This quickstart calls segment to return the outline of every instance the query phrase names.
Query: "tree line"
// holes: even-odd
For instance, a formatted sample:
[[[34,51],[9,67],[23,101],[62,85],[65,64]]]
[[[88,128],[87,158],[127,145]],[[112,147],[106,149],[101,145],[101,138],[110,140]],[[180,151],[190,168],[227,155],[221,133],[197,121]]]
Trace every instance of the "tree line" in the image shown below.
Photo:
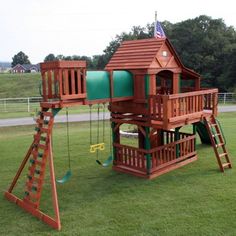
[[[202,82],[203,86],[210,87],[217,87],[222,92],[236,91],[236,32],[234,27],[226,25],[222,19],[212,19],[210,16],[202,15],[198,17],[180,22],[174,24],[168,21],[161,22],[166,35],[174,47],[178,54],[184,65],[198,72],[203,78]],[[145,26],[133,26],[129,32],[123,32],[115,36],[115,38],[110,42],[101,55],[96,55],[92,57],[75,55],[71,56],[67,56],[50,54],[45,57],[44,61],[61,60],[86,60],[87,62],[88,69],[103,69],[119,46],[122,41],[127,40],[153,38],[154,24],[148,24]]]

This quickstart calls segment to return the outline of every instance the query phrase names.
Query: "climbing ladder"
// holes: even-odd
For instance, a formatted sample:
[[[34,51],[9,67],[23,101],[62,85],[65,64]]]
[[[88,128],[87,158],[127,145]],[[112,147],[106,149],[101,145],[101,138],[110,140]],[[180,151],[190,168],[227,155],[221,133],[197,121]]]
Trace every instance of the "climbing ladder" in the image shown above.
[[[42,108],[36,121],[37,124],[35,128],[36,134],[34,135],[34,139],[14,179],[9,189],[5,193],[5,197],[10,201],[15,203],[25,210],[38,218],[53,227],[59,230],[61,228],[57,196],[55,180],[53,161],[51,142],[51,137],[54,120],[55,112],[51,112],[46,109]],[[49,161],[51,183],[52,197],[55,216],[55,219],[45,214],[39,210],[41,197],[45,175],[47,161]],[[24,195],[22,200],[15,196],[12,192],[27,162],[29,164],[27,177],[25,187]]]
[[[204,122],[206,126],[211,142],[213,148],[216,156],[219,167],[221,172],[224,172],[225,168],[232,168],[232,165],[229,159],[228,153],[226,149],[226,145],[221,128],[213,114],[208,120],[205,118],[204,117]]]

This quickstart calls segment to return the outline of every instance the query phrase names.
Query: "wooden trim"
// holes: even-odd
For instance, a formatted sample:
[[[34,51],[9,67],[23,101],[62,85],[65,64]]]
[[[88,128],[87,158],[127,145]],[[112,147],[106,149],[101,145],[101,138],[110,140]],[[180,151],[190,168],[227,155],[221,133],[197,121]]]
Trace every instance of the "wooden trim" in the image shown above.
[[[29,149],[28,150],[26,155],[19,168],[13,180],[13,181],[10,186],[8,190],[9,193],[11,193],[17,182],[27,162],[30,156],[33,149],[34,141],[33,141]]]
[[[52,137],[50,137],[49,142],[49,163],[50,177],[51,187],[52,199],[54,212],[55,216],[55,220],[57,223],[58,230],[62,229],[61,228],[60,218],[59,209],[57,194],[56,183],[55,174],[53,158],[52,146],[51,141]]]
[[[173,117],[169,118],[169,122],[172,123],[184,120],[191,120],[196,118],[200,118],[202,117],[204,112],[202,111],[198,112],[195,112],[191,114],[189,114]]]
[[[169,172],[173,170],[177,169],[188,164],[197,160],[197,155],[194,156],[178,163],[175,163],[162,169],[157,170],[159,171],[154,172],[147,178],[152,179],[153,179],[159,176]]]
[[[7,200],[14,203],[26,211],[40,220],[47,224],[53,228],[57,230],[60,230],[61,228],[61,223],[49,216],[37,209],[36,209],[22,200],[17,197],[11,193],[9,192],[5,192],[4,195]]]
[[[81,60],[79,61],[65,61],[61,60],[63,61],[55,61],[40,63],[40,66],[41,70],[59,69],[64,68],[68,68],[66,69],[73,68],[86,68],[86,61]]]

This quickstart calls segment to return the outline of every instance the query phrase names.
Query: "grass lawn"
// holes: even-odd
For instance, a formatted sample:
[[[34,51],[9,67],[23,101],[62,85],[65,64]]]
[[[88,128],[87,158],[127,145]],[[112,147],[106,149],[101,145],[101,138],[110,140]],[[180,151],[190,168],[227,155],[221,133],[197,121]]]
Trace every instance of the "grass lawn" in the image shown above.
[[[219,116],[227,141],[227,145],[233,164],[233,170],[228,170],[223,174],[219,172],[212,148],[206,145],[201,145],[198,138],[197,143],[197,148],[199,160],[186,166],[161,176],[151,181],[146,180],[112,171],[111,168],[103,168],[97,165],[94,156],[88,152],[89,146],[89,123],[70,123],[70,130],[72,169],[73,175],[69,182],[63,185],[57,185],[62,225],[62,232],[57,232],[25,212],[13,204],[0,197],[0,235],[102,235],[136,235],[198,235],[236,235],[236,206],[235,202],[236,190],[236,173],[235,168],[236,146],[236,113],[224,113]],[[9,185],[31,142],[34,131],[33,126],[0,128],[0,188],[2,193]],[[56,124],[54,130],[54,151],[56,175],[59,179],[67,171],[66,152],[66,124]],[[47,179],[40,208],[49,214],[52,210],[50,198],[49,183]],[[25,176],[20,179],[15,192],[19,197],[23,197]],[[109,146],[100,156],[102,161],[109,156]],[[109,124],[106,122],[106,140],[109,144]]]
[[[32,73],[12,74],[6,73],[8,74],[0,74],[0,98],[9,98],[30,97],[36,97],[40,96],[39,93],[39,85],[41,82],[41,74],[39,73]]]

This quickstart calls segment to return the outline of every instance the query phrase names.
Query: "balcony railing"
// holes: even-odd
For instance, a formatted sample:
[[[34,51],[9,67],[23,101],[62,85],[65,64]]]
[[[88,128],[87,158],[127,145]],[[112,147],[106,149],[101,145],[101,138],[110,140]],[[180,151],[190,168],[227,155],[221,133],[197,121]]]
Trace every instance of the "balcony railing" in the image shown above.
[[[183,133],[179,133],[179,140],[173,141],[175,135],[173,131],[164,131],[164,135],[169,139],[164,141],[169,143],[164,144],[164,145],[147,150],[120,144],[116,143],[113,144],[116,151],[115,164],[121,167],[126,168],[132,169],[134,171],[138,171],[141,173],[146,174],[147,172],[152,173],[175,163],[180,162],[193,156],[196,155],[195,146],[195,135]],[[147,164],[149,157],[150,159],[150,165]],[[149,165],[150,171],[147,170]]]
[[[204,89],[202,90],[178,94],[166,95],[149,95],[149,114],[151,114],[151,120],[162,121],[167,124],[170,122],[175,122],[184,118],[190,119],[195,117],[199,117],[205,112],[211,113],[216,115],[217,111],[218,95],[218,89]]]

